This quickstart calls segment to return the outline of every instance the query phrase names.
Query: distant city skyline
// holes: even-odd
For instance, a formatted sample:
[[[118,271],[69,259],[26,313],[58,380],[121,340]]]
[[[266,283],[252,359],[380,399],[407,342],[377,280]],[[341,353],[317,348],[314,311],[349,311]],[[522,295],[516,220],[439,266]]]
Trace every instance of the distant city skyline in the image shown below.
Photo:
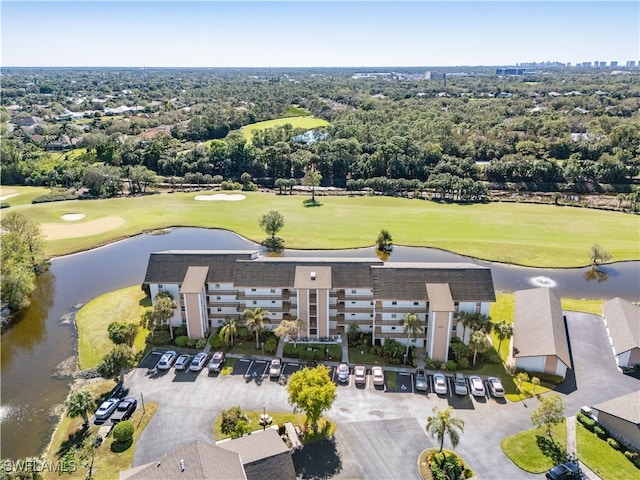
[[[587,62],[616,62],[622,68],[630,61],[640,61],[640,1],[603,2],[593,1],[496,1],[420,1],[398,2],[368,1],[343,2],[331,1],[206,1],[184,2],[160,1],[44,1],[3,1],[1,5],[1,66],[267,67],[488,66],[549,62],[580,64]]]

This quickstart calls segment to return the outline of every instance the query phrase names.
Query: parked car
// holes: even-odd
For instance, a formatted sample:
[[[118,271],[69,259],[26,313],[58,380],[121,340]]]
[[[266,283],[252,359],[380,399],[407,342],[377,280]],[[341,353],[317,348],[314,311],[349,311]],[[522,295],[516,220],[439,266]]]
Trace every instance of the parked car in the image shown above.
[[[494,397],[504,397],[505,393],[503,385],[500,379],[495,377],[489,377],[487,381],[491,395]]]
[[[366,383],[366,367],[361,365],[359,365],[354,367],[354,380],[356,385],[365,385]]]
[[[447,383],[446,379],[444,375],[440,373],[435,373],[433,376],[434,386],[434,390],[436,394],[446,395],[448,390],[447,387]]]
[[[383,368],[379,366],[376,366],[372,367],[371,372],[373,378],[373,382],[374,386],[384,386],[384,377]]]
[[[177,352],[169,350],[165,352],[158,363],[157,367],[158,369],[167,370],[171,368],[177,357]]]
[[[202,370],[202,369],[206,363],[208,357],[206,353],[202,352],[201,352],[197,354],[196,354],[193,358],[190,365],[189,370],[194,371],[198,371]]]
[[[338,381],[343,383],[347,383],[349,379],[349,367],[347,363],[340,363],[337,368],[337,375]]]
[[[192,356],[187,354],[183,354],[178,357],[178,358],[174,366],[175,370],[184,370],[188,367],[191,357]]]
[[[111,416],[110,420],[114,423],[130,418],[133,413],[137,407],[137,400],[134,398],[125,398],[118,403],[116,408],[114,412]]]
[[[120,398],[112,397],[102,403],[96,411],[95,414],[95,418],[101,420],[108,419],[115,409],[120,401]]]
[[[465,379],[464,374],[463,374],[459,372],[455,374],[454,385],[454,390],[457,395],[467,395],[468,393],[467,385]]]
[[[282,363],[281,358],[277,357],[276,357],[271,360],[271,362],[269,368],[269,376],[273,378],[279,377],[281,373],[282,367]]]
[[[570,461],[555,466],[546,473],[546,478],[550,480],[562,480],[577,479],[581,478],[579,466],[574,462]]]
[[[225,356],[224,352],[220,351],[216,351],[212,356],[207,366],[209,372],[211,373],[216,372],[220,372],[225,360]]]
[[[470,376],[469,379],[470,390],[472,395],[478,397],[485,397],[485,389],[482,380],[479,376]]]
[[[426,376],[425,371],[424,369],[418,369],[416,370],[415,381],[415,389],[418,391],[426,391],[428,388],[428,384]]]

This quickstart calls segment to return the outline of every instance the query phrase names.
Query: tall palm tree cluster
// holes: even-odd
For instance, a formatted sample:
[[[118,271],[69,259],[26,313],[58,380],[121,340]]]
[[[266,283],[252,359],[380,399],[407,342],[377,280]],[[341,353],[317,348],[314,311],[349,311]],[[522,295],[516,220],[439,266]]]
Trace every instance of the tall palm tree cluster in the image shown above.
[[[220,335],[226,344],[233,347],[234,340],[238,333],[238,329],[244,324],[251,332],[255,332],[256,344],[256,349],[260,348],[259,341],[259,335],[265,328],[265,323],[270,323],[269,316],[270,312],[259,307],[252,310],[246,308],[241,318],[227,317],[223,326],[220,330]]]

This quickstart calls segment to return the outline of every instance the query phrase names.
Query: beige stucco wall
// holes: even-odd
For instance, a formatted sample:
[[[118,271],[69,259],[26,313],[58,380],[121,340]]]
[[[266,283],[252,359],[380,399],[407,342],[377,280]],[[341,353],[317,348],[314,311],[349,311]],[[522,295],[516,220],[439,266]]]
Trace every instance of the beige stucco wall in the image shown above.
[[[447,348],[450,334],[449,329],[449,322],[450,312],[434,312],[433,333],[432,331],[433,339],[433,348],[431,358],[437,361],[447,361]]]
[[[193,293],[195,294],[184,294],[184,301],[186,309],[188,328],[188,334],[190,338],[195,339],[203,338],[203,334],[201,325],[203,320],[201,317],[201,312],[199,298],[199,294]]]
[[[308,291],[307,289],[298,289],[297,314],[299,318],[305,321],[307,328],[303,336],[309,336],[309,328],[310,330],[309,321]]]
[[[328,290],[324,289],[317,289],[317,307],[318,329],[318,336],[324,337],[329,335],[329,307],[328,303],[329,301]]]
[[[604,412],[598,412],[598,422],[603,426],[609,430],[612,434],[621,436],[628,442],[632,444],[637,448],[640,448],[640,430],[638,426],[614,416],[608,414]]]

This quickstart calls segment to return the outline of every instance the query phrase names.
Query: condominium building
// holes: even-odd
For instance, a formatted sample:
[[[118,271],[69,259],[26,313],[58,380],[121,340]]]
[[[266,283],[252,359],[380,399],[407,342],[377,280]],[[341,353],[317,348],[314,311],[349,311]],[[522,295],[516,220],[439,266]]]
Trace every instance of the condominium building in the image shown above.
[[[284,319],[301,319],[305,327],[300,336],[318,339],[331,337],[347,331],[353,322],[364,332],[371,332],[374,343],[383,344],[387,337],[425,347],[427,354],[435,360],[447,360],[450,338],[463,330],[458,328],[457,313],[464,311],[488,314],[490,304],[496,300],[490,269],[473,263],[384,262],[377,258],[307,258],[263,256],[259,251],[165,251],[150,254],[144,284],[148,287],[152,300],[161,291],[169,292],[179,306],[171,320],[173,326],[185,324],[190,338],[202,338],[210,331],[224,324],[226,317],[240,317],[245,310],[259,307],[269,312],[269,328],[274,328]],[[406,313],[415,314],[423,327],[417,338],[409,340],[400,323]]]

